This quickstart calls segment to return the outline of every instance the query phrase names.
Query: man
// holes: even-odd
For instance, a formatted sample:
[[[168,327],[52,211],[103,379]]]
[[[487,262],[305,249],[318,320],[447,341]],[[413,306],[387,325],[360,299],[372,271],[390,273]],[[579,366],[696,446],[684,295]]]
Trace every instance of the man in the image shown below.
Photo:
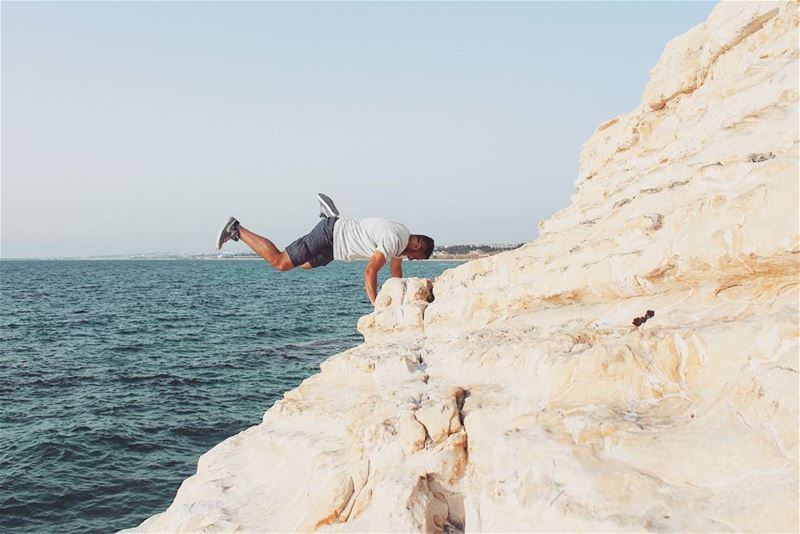
[[[296,240],[281,251],[268,239],[245,229],[234,217],[230,217],[219,233],[216,244],[218,251],[227,240],[242,241],[277,270],[287,271],[297,267],[308,269],[328,265],[333,259],[348,261],[359,259],[369,259],[364,272],[364,287],[370,300],[374,305],[377,294],[377,272],[389,261],[392,277],[402,277],[402,257],[412,260],[429,258],[433,252],[434,240],[425,235],[411,234],[404,225],[379,218],[351,219],[339,217],[339,213],[331,199],[322,193],[318,194],[321,221],[306,235]]]

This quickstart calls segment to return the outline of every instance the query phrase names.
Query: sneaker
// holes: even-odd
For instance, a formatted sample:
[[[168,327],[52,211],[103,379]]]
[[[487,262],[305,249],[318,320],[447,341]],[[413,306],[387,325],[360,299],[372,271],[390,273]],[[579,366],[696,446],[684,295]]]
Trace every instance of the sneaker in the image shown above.
[[[320,205],[320,212],[319,216],[322,218],[333,217],[339,217],[339,212],[331,198],[326,195],[322,193],[318,193],[318,198]]]
[[[229,240],[238,241],[239,239],[239,221],[232,217],[230,217],[219,233],[216,242],[216,249],[220,250],[223,244]]]

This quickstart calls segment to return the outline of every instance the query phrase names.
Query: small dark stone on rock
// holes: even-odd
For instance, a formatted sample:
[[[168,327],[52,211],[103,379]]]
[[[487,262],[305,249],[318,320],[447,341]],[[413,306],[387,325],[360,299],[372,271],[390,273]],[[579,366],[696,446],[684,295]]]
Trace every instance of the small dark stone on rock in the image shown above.
[[[647,310],[644,316],[639,317],[635,317],[632,322],[635,327],[638,327],[645,323],[648,319],[652,318],[656,313],[652,310]]]

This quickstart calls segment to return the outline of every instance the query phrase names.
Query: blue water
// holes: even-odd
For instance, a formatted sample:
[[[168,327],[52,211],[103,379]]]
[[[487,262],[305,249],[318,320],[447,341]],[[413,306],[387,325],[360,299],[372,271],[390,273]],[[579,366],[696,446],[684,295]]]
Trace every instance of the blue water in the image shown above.
[[[4,261],[0,263],[0,517],[0,532],[107,532],[136,525],[169,505],[182,480],[194,473],[198,457],[220,441],[260,422],[264,412],[286,391],[317,371],[321,361],[362,341],[354,328],[358,317],[372,309],[363,290],[362,263],[334,263],[323,269],[278,273],[259,261]],[[433,277],[458,262],[406,262],[405,275]]]

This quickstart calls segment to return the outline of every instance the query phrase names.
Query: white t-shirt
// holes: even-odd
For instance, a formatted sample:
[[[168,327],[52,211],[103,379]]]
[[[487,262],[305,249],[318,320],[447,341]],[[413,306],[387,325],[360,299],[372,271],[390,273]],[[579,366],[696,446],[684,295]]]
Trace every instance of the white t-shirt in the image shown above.
[[[383,253],[387,261],[400,256],[408,244],[410,233],[408,229],[402,224],[379,218],[371,218],[357,219],[339,218],[334,225],[333,237],[334,259],[348,261],[361,258],[370,258],[377,251]]]

